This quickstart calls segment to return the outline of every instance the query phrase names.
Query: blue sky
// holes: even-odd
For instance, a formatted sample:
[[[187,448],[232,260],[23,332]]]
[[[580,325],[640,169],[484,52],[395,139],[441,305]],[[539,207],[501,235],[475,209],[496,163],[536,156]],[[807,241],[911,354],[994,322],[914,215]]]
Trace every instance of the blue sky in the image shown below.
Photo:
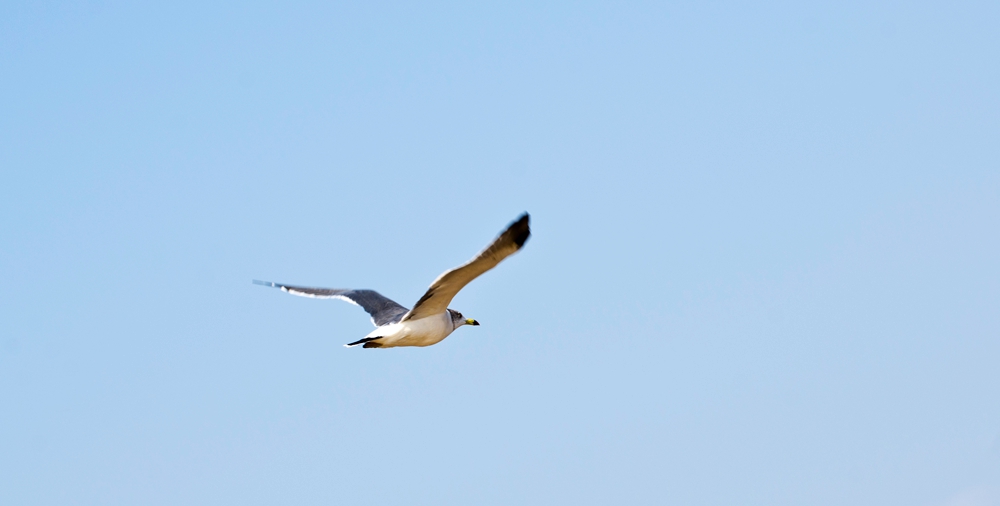
[[[153,5],[92,1],[0,5],[0,253],[0,491],[10,504],[760,504],[984,506],[1000,504],[1000,84],[1000,5],[985,2],[478,3],[165,3]],[[371,330],[367,315],[347,303],[296,298],[249,283],[254,278],[316,286],[371,288],[410,306],[439,273],[470,258],[522,210],[531,212],[534,235],[523,251],[463,290],[451,306],[480,322],[427,349],[343,349]]]

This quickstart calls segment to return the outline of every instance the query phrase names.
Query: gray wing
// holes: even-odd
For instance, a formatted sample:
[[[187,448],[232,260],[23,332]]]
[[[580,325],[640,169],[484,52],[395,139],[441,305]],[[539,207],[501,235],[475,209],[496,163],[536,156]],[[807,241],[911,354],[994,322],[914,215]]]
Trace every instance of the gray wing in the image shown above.
[[[372,290],[360,290],[298,287],[257,280],[253,280],[254,284],[278,288],[285,292],[295,295],[313,298],[329,299],[334,298],[343,300],[362,307],[370,316],[375,326],[379,327],[384,325],[398,322],[408,312],[406,308]]]
[[[409,312],[403,317],[402,321],[421,318],[444,312],[456,294],[466,285],[474,279],[494,267],[507,257],[519,251],[530,236],[529,215],[525,212],[505,230],[485,249],[470,261],[463,265],[445,272],[434,281],[427,291]]]

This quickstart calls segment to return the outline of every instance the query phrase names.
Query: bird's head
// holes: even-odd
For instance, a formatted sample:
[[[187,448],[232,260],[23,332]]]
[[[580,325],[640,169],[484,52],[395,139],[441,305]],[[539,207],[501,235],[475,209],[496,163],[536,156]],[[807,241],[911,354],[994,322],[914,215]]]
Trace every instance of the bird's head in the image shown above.
[[[460,313],[456,311],[449,309],[450,314],[455,328],[465,325],[471,325],[476,326],[480,325],[478,321],[470,318],[466,318]]]

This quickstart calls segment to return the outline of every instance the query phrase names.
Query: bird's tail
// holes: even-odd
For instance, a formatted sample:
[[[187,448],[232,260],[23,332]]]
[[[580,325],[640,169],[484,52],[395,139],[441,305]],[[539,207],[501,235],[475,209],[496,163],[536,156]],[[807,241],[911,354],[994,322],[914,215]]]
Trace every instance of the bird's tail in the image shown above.
[[[365,348],[377,348],[382,346],[381,344],[374,341],[379,339],[383,336],[377,336],[375,337],[367,337],[351,343],[346,344],[345,347],[352,347],[363,344]]]

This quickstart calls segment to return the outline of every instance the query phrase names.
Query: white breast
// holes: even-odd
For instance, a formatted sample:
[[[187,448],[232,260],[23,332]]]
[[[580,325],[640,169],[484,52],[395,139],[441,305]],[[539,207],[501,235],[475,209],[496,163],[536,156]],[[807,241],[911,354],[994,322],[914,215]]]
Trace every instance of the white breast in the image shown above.
[[[371,333],[366,337],[384,336],[379,341],[383,347],[414,346],[427,346],[435,344],[447,337],[454,329],[449,312],[381,327]]]

